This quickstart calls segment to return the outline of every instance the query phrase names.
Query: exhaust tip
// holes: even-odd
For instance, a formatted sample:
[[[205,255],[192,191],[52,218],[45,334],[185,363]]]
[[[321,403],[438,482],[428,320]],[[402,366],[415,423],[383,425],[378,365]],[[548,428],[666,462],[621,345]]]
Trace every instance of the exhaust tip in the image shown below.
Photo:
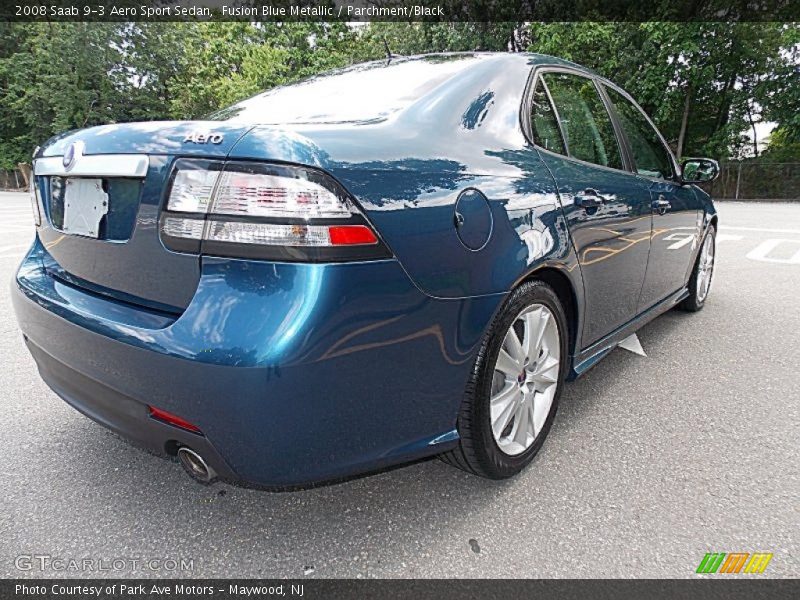
[[[196,452],[190,448],[183,446],[178,449],[177,456],[182,466],[191,477],[202,484],[210,484],[218,477],[213,468],[207,464],[205,460]]]

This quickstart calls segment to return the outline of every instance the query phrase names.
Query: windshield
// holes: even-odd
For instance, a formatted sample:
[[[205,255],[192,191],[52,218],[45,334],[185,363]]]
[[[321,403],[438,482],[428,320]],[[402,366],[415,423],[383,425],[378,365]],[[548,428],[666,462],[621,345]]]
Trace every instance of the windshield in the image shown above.
[[[419,59],[391,62],[368,63],[318,76],[298,83],[270,90],[213,113],[208,118],[214,120],[240,121],[255,124],[310,123],[324,123],[377,120],[407,106],[451,77],[476,59],[474,55],[440,55]]]

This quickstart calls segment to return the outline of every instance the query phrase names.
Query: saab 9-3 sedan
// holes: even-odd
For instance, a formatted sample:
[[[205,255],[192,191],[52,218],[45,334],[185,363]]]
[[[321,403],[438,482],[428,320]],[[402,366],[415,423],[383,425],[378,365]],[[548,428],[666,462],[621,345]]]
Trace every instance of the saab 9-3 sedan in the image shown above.
[[[719,169],[712,159],[689,159],[680,165],[649,118],[629,95],[613,83],[573,63],[542,55],[473,53],[399,58],[355,66],[261,93],[199,121],[110,124],[66,133],[49,140],[35,154],[31,195],[37,235],[12,284],[16,317],[43,379],[65,401],[94,420],[154,452],[178,457],[190,474],[204,483],[217,478],[277,490],[339,480],[436,454],[468,472],[491,478],[511,477],[531,462],[550,430],[565,382],[582,374],[644,324],[674,306],[699,311],[709,295],[713,274],[717,217],[709,195],[693,184],[713,179]]]

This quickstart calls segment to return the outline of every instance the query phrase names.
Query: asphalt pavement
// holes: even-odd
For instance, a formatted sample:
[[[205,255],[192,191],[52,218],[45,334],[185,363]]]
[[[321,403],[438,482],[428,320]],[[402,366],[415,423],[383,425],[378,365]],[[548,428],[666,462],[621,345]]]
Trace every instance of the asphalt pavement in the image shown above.
[[[503,482],[486,481],[432,460],[334,486],[277,495],[218,484],[206,488],[190,480],[177,464],[139,451],[70,408],[41,382],[14,320],[7,287],[33,232],[29,201],[25,194],[0,193],[0,315],[0,494],[0,575],[7,577],[415,577],[691,577],[706,552],[771,552],[774,556],[762,577],[800,577],[800,245],[800,203],[721,203],[717,272],[706,308],[695,315],[671,311],[639,331],[646,358],[618,349],[580,380],[567,386],[551,436],[533,464],[517,478]]]

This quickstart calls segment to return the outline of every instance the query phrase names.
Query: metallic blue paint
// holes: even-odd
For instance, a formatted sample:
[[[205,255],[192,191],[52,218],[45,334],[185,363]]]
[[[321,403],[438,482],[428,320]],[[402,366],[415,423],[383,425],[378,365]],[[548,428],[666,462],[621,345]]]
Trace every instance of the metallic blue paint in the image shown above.
[[[486,323],[503,299],[502,295],[453,300],[435,300],[418,291],[395,260],[339,264],[291,264],[204,258],[201,278],[192,302],[178,318],[102,297],[52,278],[42,265],[48,254],[38,241],[18,272],[14,304],[19,324],[30,342],[83,376],[112,385],[116,392],[180,415],[200,427],[234,472],[243,480],[274,486],[288,486],[341,477],[438,452],[451,446],[459,400]],[[141,404],[141,418],[147,418],[145,404]]]
[[[344,477],[441,452],[457,444],[456,415],[482,339],[509,291],[544,268],[564,280],[572,301],[573,377],[607,353],[617,336],[657,311],[640,312],[642,287],[665,307],[677,297],[663,298],[684,285],[697,245],[690,244],[666,271],[648,264],[651,222],[682,228],[688,220],[651,216],[650,195],[666,193],[707,227],[714,207],[702,192],[675,184],[655,184],[630,173],[597,168],[538,149],[528,142],[520,115],[532,71],[541,65],[578,66],[541,55],[475,55],[446,57],[469,62],[463,69],[399,111],[361,122],[265,125],[232,121],[137,123],[97,127],[58,136],[40,149],[39,156],[61,156],[72,142],[82,141],[85,154],[149,153],[151,166],[134,200],[130,184],[117,183],[110,202],[125,205],[134,230],[125,234],[123,217],[107,240],[92,240],[63,235],[51,225],[52,207],[44,203],[47,217],[18,273],[12,294],[17,318],[46,381],[70,403],[106,425],[169,453],[191,435],[147,422],[146,403],[170,411],[199,426],[214,467],[234,479],[267,486],[293,486]],[[309,264],[227,259],[170,252],[162,245],[156,228],[173,162],[182,157],[267,161],[307,165],[324,170],[344,186],[392,252],[393,259],[351,263]],[[615,198],[601,213],[589,214],[571,201],[587,185]],[[621,236],[647,237],[612,259],[593,263],[586,256],[622,247]],[[197,130],[224,136],[220,144],[182,143]],[[37,179],[43,198],[50,198],[49,180]],[[422,57],[410,65],[443,60]]]

